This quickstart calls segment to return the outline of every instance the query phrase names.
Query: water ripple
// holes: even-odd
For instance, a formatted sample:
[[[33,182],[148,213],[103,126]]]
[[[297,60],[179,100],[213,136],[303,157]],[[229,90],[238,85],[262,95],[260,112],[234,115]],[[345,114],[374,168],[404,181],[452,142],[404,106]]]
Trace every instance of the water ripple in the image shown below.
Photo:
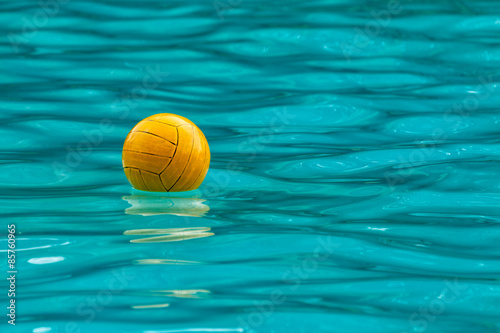
[[[2,3],[0,98],[0,205],[5,224],[17,224],[19,329],[28,332],[200,332],[442,332],[500,332],[500,230],[498,166],[500,128],[498,82],[500,6],[490,1],[336,1],[321,0],[276,2],[248,1],[181,2],[85,0],[59,1],[45,22],[41,5],[24,1]],[[121,169],[121,148],[127,132],[141,119],[160,112],[178,113],[193,120],[206,134],[212,153],[211,169],[199,191],[181,194],[147,194],[131,189]],[[0,242],[0,252],[7,252],[6,238]]]

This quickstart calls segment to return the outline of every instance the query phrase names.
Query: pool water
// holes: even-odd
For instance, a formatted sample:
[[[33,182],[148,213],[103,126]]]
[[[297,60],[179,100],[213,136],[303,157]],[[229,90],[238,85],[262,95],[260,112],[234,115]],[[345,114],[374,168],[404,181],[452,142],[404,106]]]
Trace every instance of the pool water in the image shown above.
[[[7,273],[8,225],[16,225],[16,326],[7,323],[8,280],[2,280],[2,332],[429,332],[500,332],[500,67],[500,2],[469,0],[358,1],[262,1],[240,0],[192,1],[47,1],[50,5],[25,0],[1,3],[0,171],[3,269]],[[149,193],[132,190],[121,167],[121,149],[127,132],[144,117],[165,112],[183,115],[197,124],[207,137],[212,155],[209,173],[199,190],[182,193]]]

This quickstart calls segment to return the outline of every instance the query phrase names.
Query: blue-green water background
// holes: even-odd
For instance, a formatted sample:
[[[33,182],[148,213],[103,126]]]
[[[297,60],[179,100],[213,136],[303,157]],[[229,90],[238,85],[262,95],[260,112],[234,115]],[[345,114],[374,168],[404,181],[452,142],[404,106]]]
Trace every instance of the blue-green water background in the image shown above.
[[[401,1],[399,6],[390,1],[76,1],[61,0],[45,10],[34,1],[1,1],[0,54],[0,168],[3,271],[7,271],[7,224],[17,225],[17,326],[9,326],[3,309],[0,326],[3,332],[500,332],[500,173],[499,116],[500,4],[495,1]],[[207,136],[213,154],[210,172],[198,192],[179,195],[144,195],[131,189],[121,168],[121,149],[126,134],[140,119],[164,111],[183,115],[196,123]],[[8,304],[6,279],[1,281],[2,308]]]

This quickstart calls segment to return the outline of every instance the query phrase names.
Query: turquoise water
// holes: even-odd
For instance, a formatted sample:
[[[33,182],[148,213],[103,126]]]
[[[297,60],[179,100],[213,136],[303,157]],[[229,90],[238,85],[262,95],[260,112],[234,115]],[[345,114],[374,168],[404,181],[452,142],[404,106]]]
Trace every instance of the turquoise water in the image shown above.
[[[444,332],[500,332],[500,151],[499,80],[500,3],[492,1],[259,1],[59,1],[44,9],[33,1],[1,2],[0,170],[3,270],[7,273],[7,225],[16,225],[16,326],[7,324],[8,280],[2,279],[2,332]],[[207,178],[198,191],[174,194],[144,193],[131,189],[121,168],[121,149],[126,134],[142,118],[167,111],[192,119],[207,136],[213,156]]]

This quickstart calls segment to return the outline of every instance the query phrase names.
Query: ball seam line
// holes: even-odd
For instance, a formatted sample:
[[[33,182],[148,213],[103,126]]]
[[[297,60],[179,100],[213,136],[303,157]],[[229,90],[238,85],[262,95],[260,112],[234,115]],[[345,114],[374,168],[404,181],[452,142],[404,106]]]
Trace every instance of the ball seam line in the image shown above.
[[[165,192],[169,192],[168,191],[164,184],[161,176],[159,174],[158,177],[160,181],[160,183],[165,191]]]
[[[132,133],[142,133],[149,134],[156,137],[160,138],[168,142],[174,144],[172,145],[176,145],[177,144],[159,135],[145,131],[132,131]]]
[[[132,152],[136,153],[150,155],[160,157],[169,158],[173,158],[173,156],[160,155],[144,152],[131,150],[125,149],[122,150],[125,151]]]
[[[165,171],[172,162],[173,161],[176,154],[179,143],[179,135],[177,127],[176,126],[177,143],[177,145],[175,145],[174,153],[173,154],[170,161],[169,162],[161,172],[159,174],[161,179],[161,174]]]
[[[143,183],[147,190],[148,191],[150,191],[149,188],[146,183],[143,177],[142,172],[139,168],[139,173]]]
[[[174,183],[168,190],[169,191],[177,184],[182,177],[184,173],[188,166],[191,159],[194,145],[194,134],[192,136],[191,148],[189,156],[187,161],[185,165],[183,170],[178,178]],[[195,129],[194,126],[190,125],[192,129],[193,133],[194,133]]]
[[[144,172],[152,173],[153,174],[157,176],[160,181],[160,185],[161,184],[163,189],[166,191],[167,191],[164,185],[163,184],[163,183],[160,176],[158,175],[160,174],[156,174],[156,173],[144,170]],[[162,192],[160,191],[152,191],[155,192]]]
[[[139,169],[141,168],[127,166],[122,168],[125,169],[133,169],[146,172],[159,176],[160,175],[156,173],[151,171],[145,170]]]

